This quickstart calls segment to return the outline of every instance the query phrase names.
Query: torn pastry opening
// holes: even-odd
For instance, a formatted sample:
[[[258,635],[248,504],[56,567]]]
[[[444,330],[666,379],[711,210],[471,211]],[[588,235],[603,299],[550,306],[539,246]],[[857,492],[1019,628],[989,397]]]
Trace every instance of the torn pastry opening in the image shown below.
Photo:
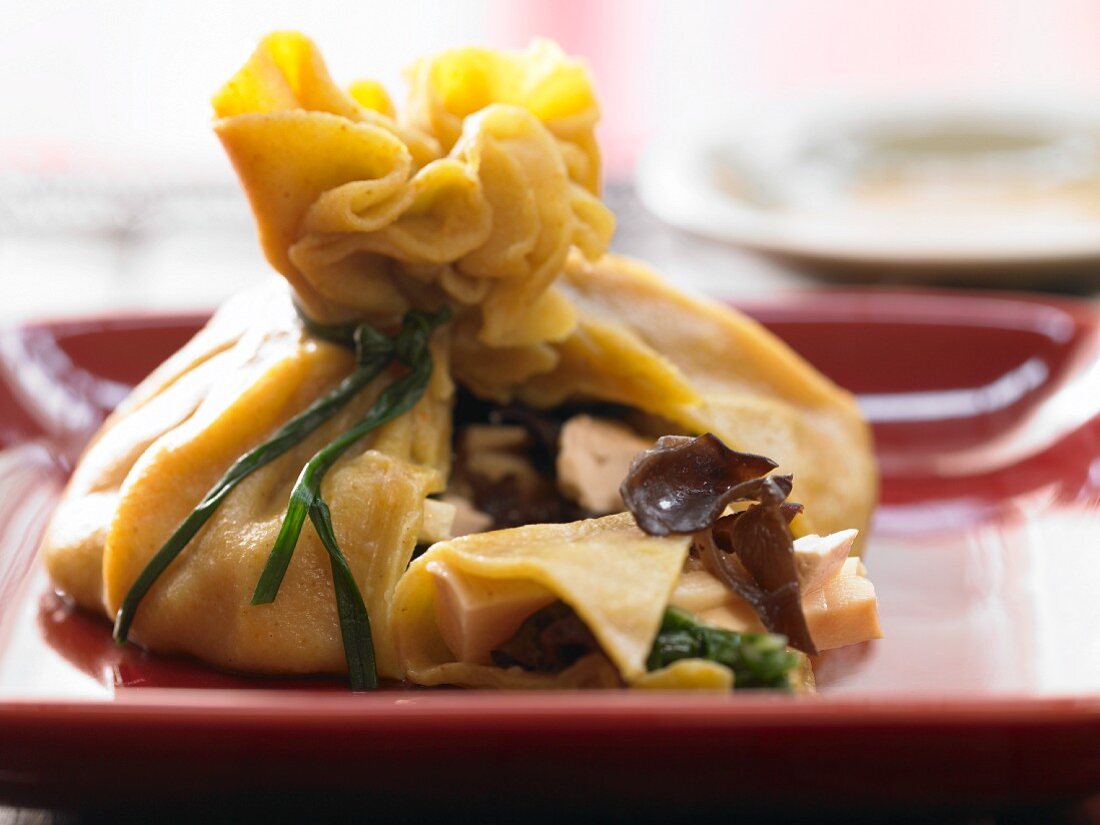
[[[438,500],[455,508],[455,522],[450,536],[541,523],[558,523],[624,512],[625,508],[619,489],[635,456],[652,445],[664,433],[679,431],[674,423],[618,404],[576,402],[549,409],[539,409],[515,402],[500,404],[482,400],[460,387],[454,415],[454,461],[446,492]]]
[[[436,543],[415,562],[399,585],[394,604],[407,632],[398,636],[410,664],[409,677],[424,684],[513,687],[598,683],[657,688],[811,688],[813,672],[805,655],[881,637],[874,589],[859,558],[850,556],[857,530],[793,538],[786,523],[801,507],[784,501],[791,485],[784,478],[767,475],[775,465],[763,457],[731,451],[711,435],[661,437],[650,449],[626,453],[616,472],[622,492],[609,506],[630,504],[634,512],[563,523],[490,530]],[[506,425],[495,439],[487,430],[482,448],[527,449],[524,472],[536,476],[524,483],[550,486],[551,480],[536,474],[560,467],[570,425],[585,427],[570,443],[592,451],[597,457],[573,458],[581,467],[608,460],[628,438],[633,446],[648,440],[611,410],[561,412],[557,417],[511,408],[497,411],[500,418],[525,423]],[[557,493],[575,506],[593,490],[558,484]],[[512,480],[517,454],[490,465],[502,467],[499,481]],[[604,432],[613,440],[608,448],[598,442]]]

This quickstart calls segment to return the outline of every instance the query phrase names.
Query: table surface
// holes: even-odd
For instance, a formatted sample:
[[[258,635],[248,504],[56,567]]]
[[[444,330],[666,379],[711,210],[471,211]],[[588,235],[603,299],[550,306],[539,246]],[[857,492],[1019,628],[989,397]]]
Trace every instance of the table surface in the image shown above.
[[[0,226],[0,267],[8,280],[21,273],[32,273],[0,303],[0,324],[30,318],[55,317],[124,310],[185,310],[210,308],[229,295],[269,275],[242,203],[218,201],[217,220],[86,226],[64,233],[41,226]],[[620,219],[615,249],[642,259],[689,289],[736,298],[823,287],[825,283],[803,268],[673,231],[645,212],[627,186],[611,187],[606,196]],[[379,813],[378,800],[307,800],[295,799],[218,799],[171,805],[170,810],[152,801],[123,808],[64,811],[0,806],[0,825],[57,825],[89,822],[202,821],[237,821],[262,818],[269,822],[344,816],[350,811]],[[1006,810],[990,807],[967,810],[813,812],[814,821],[851,823],[887,821],[951,823],[955,825],[998,825],[1002,823],[1100,823],[1099,796],[1035,808]],[[414,806],[385,811],[387,821],[437,817],[491,821],[504,812],[483,807],[466,811],[452,807],[443,813]],[[601,817],[620,818],[624,811],[602,811],[597,800],[583,811],[539,811],[548,819]],[[759,809],[750,812],[769,823],[804,822],[809,812]],[[1054,281],[1057,290],[1098,299],[1100,292],[1078,281]],[[686,807],[675,812],[678,817],[690,813],[694,821],[729,819],[729,811],[692,811]],[[629,811],[631,820],[668,821],[669,812]],[[875,282],[875,272],[863,272],[860,279]],[[881,272],[881,280],[892,280],[895,273]]]

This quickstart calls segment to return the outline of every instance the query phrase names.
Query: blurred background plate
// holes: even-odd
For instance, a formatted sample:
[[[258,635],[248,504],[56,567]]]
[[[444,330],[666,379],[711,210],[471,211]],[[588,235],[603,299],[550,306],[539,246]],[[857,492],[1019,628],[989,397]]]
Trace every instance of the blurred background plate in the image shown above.
[[[663,220],[692,233],[818,265],[824,272],[858,280],[873,271],[875,279],[950,279],[1037,285],[1068,273],[1093,285],[1100,280],[1100,107],[1018,100],[894,100],[761,107],[722,123],[676,129],[655,140],[638,165],[636,180],[641,201]]]

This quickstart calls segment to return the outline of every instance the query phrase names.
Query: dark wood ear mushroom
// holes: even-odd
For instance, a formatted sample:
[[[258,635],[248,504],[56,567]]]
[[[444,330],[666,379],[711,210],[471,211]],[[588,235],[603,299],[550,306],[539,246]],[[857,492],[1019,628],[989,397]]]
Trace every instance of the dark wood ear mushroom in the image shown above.
[[[803,615],[792,537],[788,524],[801,510],[801,505],[786,500],[793,490],[792,476],[767,476],[778,465],[767,457],[732,450],[710,432],[698,437],[666,436],[636,458],[621,488],[622,498],[641,529],[652,535],[693,534],[694,548],[709,571],[754,608],[769,631],[785,635],[792,646],[810,655],[818,653]],[[728,504],[740,501],[755,502],[743,511],[723,516]]]

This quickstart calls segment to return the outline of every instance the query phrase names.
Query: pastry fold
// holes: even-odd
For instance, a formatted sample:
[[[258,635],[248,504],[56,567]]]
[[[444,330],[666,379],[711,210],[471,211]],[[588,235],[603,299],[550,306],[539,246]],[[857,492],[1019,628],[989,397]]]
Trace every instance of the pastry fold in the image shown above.
[[[472,535],[437,544],[411,566],[398,586],[394,601],[394,618],[399,646],[409,679],[423,685],[452,684],[474,687],[532,687],[583,686],[589,680],[606,681],[609,672],[590,658],[583,658],[560,674],[529,673],[518,668],[501,669],[489,663],[457,661],[440,632],[437,577],[440,569],[481,586],[490,609],[494,600],[528,600],[536,609],[555,599],[567,603],[593,633],[618,677],[629,684],[646,673],[645,662],[689,550],[690,537],[657,538],[641,533],[628,513],[566,524],[535,525]],[[516,618],[524,618],[522,608]]]

